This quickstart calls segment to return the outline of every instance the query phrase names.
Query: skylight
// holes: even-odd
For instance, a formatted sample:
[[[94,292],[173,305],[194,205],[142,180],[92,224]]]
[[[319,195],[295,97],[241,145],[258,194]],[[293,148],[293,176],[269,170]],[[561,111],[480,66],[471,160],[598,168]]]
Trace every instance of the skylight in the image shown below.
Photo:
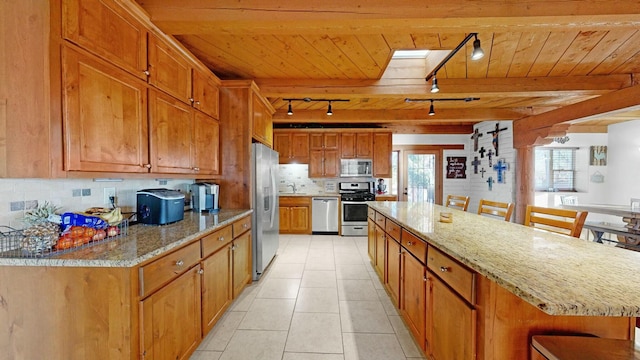
[[[392,58],[397,59],[412,59],[426,58],[429,52],[429,50],[395,50],[393,55]]]

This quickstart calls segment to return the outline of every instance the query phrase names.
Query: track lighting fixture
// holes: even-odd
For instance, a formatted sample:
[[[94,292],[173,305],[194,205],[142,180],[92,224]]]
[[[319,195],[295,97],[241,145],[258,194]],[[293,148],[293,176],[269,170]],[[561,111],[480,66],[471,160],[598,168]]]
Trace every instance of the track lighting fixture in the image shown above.
[[[482,48],[481,49],[480,41],[477,37],[477,34],[474,34],[475,39],[473,43],[473,49],[471,57],[472,60],[478,60],[484,57],[484,52]]]
[[[457,52],[464,47],[465,44],[473,38],[475,38],[473,45],[473,51],[471,57],[472,60],[476,60],[481,58],[485,55],[480,45],[480,41],[477,37],[478,33],[470,33],[463,39],[461,43],[448,54],[433,70],[433,71],[426,76],[425,81],[429,81],[433,77],[431,92],[435,93],[439,91],[436,78],[436,74]]]
[[[291,100],[289,100],[288,106],[288,110],[287,114],[290,116],[293,115]]]
[[[477,100],[480,100],[480,98],[472,97],[468,97],[464,98],[449,98],[427,99],[421,99],[409,98],[405,98],[405,102],[425,102],[429,101],[430,105],[428,115],[430,116],[434,116],[435,114],[434,103],[436,101],[460,101],[469,102]]]
[[[284,98],[283,101],[288,101],[288,108],[287,115],[293,115],[292,105],[292,101],[316,102],[328,102],[328,106],[327,110],[326,115],[329,116],[333,115],[332,106],[332,102],[347,102],[351,100],[347,99],[317,99],[307,97],[303,98]]]
[[[432,81],[431,93],[435,93],[439,92],[439,88],[437,82],[436,74],[434,72],[434,75]]]

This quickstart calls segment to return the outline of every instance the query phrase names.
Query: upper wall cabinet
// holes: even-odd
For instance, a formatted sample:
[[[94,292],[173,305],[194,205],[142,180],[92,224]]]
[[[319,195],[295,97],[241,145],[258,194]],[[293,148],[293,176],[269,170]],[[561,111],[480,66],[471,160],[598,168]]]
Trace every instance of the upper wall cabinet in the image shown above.
[[[93,0],[62,0],[62,34],[64,38],[101,57],[142,79],[146,79],[147,63],[147,29],[124,9],[112,0],[97,1]]]
[[[376,177],[388,178],[392,177],[392,166],[391,162],[392,148],[392,133],[381,132],[381,133],[373,133],[373,176]]]
[[[78,171],[149,172],[147,117],[147,90],[144,82],[89,55],[84,55],[65,46],[62,53],[63,61],[63,117],[65,133],[65,170]]]
[[[192,91],[191,79],[192,73],[192,66],[189,60],[182,55],[178,50],[169,44],[155,36],[150,34],[149,39],[148,57],[149,65],[149,83],[157,88],[162,90],[178,99],[186,103],[191,103],[193,99],[191,95]]]
[[[195,68],[194,67],[192,75],[192,96],[191,100],[193,107],[214,118],[219,120],[219,80],[210,73],[204,72]]]
[[[359,132],[357,133],[341,133],[341,158],[347,159],[348,158],[356,158],[373,159],[373,140],[372,133],[368,132]]]
[[[252,129],[253,138],[269,146],[273,146],[273,139],[272,116],[273,112],[271,107],[262,96],[255,94],[252,100],[253,114]]]
[[[285,132],[279,131],[274,133],[274,148],[279,154],[279,163],[284,164],[307,164],[309,161],[309,133],[305,132]]]

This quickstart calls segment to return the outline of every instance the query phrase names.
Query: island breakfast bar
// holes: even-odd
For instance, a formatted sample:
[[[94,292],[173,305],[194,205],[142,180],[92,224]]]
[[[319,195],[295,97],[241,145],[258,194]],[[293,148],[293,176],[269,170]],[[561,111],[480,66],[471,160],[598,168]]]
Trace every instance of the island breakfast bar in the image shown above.
[[[428,203],[396,202],[369,202],[369,253],[373,265],[423,351],[433,359],[458,359],[499,360],[529,359],[531,355],[529,345],[531,336],[541,334],[588,334],[601,337],[630,340],[634,339],[635,317],[640,316],[640,283],[631,279],[640,269],[640,253],[548,232]],[[451,212],[453,219],[451,223],[439,222],[440,212]]]

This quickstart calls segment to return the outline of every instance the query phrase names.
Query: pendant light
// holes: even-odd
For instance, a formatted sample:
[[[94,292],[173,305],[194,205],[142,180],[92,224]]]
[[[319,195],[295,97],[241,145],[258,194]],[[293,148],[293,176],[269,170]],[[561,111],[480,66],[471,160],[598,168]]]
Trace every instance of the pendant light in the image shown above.
[[[473,49],[471,57],[472,60],[477,60],[481,59],[484,55],[484,52],[482,48],[481,49],[480,41],[477,36],[477,34],[475,34],[475,39],[473,43]]]
[[[288,105],[288,110],[287,115],[291,116],[292,115],[293,115],[291,100],[289,100]]]
[[[327,115],[329,116],[333,115],[332,109],[331,100],[328,101],[328,106]]]
[[[431,116],[435,115],[434,106],[434,100],[431,100],[431,102],[428,115]]]
[[[436,74],[434,73],[432,81],[431,93],[435,93],[439,92],[440,89],[439,88],[437,82]]]

